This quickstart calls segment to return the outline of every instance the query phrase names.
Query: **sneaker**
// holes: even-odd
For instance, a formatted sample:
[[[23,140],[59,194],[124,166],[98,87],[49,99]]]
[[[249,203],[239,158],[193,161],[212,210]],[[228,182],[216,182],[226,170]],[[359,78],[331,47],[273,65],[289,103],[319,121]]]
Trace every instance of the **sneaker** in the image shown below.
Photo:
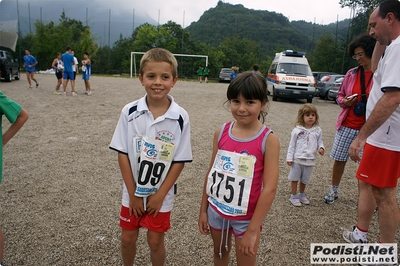
[[[77,96],[77,94],[74,90],[71,94],[71,96]]]
[[[61,95],[63,93],[59,91],[54,91],[54,93],[52,94],[57,95]]]
[[[291,195],[290,199],[289,199],[293,206],[299,207],[303,206],[302,205],[299,199],[299,195]]]
[[[62,95],[67,96],[67,93],[65,92],[62,93],[64,94]]]
[[[40,87],[39,86],[39,83],[36,83],[36,88]]]
[[[91,96],[92,94],[91,90],[90,92],[89,90],[87,93],[88,96]]]
[[[356,239],[353,234],[355,227],[354,225],[353,230],[345,230],[343,233],[343,238],[346,242],[351,243],[364,244],[368,243],[367,239]]]
[[[337,201],[338,197],[338,191],[334,191],[331,187],[330,190],[328,192],[324,197],[324,199],[325,203],[329,204],[333,204],[336,199]]]
[[[88,94],[88,91],[86,91],[82,94]]]
[[[310,202],[307,197],[305,193],[300,193],[299,196],[299,201],[303,204],[307,205],[311,203]]]
[[[29,89],[32,89],[34,87],[30,86],[29,85]]]

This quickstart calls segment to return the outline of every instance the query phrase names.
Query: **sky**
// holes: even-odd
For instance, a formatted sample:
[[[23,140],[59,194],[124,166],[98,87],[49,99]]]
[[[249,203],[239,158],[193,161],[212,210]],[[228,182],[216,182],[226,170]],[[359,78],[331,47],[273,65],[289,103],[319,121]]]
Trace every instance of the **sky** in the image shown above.
[[[290,21],[295,20],[304,20],[307,22],[315,22],[318,24],[327,24],[343,20],[350,17],[350,8],[340,8],[339,0],[279,0],[275,1],[271,0],[248,0],[246,1],[228,0],[222,2],[233,4],[241,4],[246,8],[257,10],[263,10],[274,11],[288,17]],[[119,0],[128,4],[133,2],[135,12],[148,12],[146,13],[161,25],[171,20],[184,27],[189,26],[193,21],[198,21],[202,14],[210,8],[214,8],[217,4],[219,0],[171,0],[167,1],[155,0],[138,1],[124,0]]]
[[[91,4],[97,9],[102,10],[111,10],[113,19],[131,20],[133,15],[126,15],[131,14],[138,17],[146,14],[160,24],[163,24],[171,20],[184,27],[188,26],[193,22],[198,21],[204,12],[216,6],[219,0],[144,0],[140,1],[136,0],[90,0]],[[226,0],[222,2],[233,4],[241,4],[247,9],[274,11],[282,14],[287,17],[290,21],[297,20],[304,20],[307,22],[315,22],[323,25],[350,18],[350,8],[340,8],[339,0],[242,0]],[[45,7],[55,1],[62,4],[62,0],[19,0],[20,8],[25,8],[27,2],[34,2]],[[86,5],[80,0],[69,0],[68,3],[80,8],[79,13],[85,12]],[[73,9],[67,8],[66,14],[71,17],[75,14],[67,14]],[[16,1],[14,0],[3,0],[6,1]]]

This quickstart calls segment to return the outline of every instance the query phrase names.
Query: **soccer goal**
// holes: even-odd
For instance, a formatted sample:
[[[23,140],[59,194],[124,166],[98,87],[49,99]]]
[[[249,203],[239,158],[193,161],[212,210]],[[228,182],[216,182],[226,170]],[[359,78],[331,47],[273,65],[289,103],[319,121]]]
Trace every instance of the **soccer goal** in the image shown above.
[[[180,54],[172,54],[176,57],[179,57],[180,57],[181,61],[177,58],[178,64],[178,77],[183,78],[187,76],[192,76],[197,70],[199,66],[208,66],[208,56],[206,55],[200,55]],[[142,55],[146,52],[131,52],[130,76],[131,79],[133,76],[137,77],[137,65],[138,65],[137,61],[140,62],[140,58],[136,59],[136,55]],[[202,60],[198,62],[200,60],[184,60],[184,58],[191,58],[196,58],[194,59],[200,58],[205,59],[205,63],[201,62]]]

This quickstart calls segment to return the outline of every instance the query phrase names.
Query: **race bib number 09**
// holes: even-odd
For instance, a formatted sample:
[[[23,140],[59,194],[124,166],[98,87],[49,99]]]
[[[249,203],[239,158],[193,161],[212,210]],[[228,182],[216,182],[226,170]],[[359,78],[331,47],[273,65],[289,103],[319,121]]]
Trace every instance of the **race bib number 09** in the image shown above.
[[[245,155],[227,151],[218,150],[217,154],[210,172],[208,176],[206,191],[209,196],[209,202],[215,206],[218,210],[226,215],[233,216],[239,216],[246,215],[247,213],[251,187],[253,179],[255,162],[256,158],[253,156]]]
[[[133,141],[134,145],[134,153],[136,164],[134,176],[136,187],[135,195],[139,197],[146,197],[157,192],[164,180],[170,168],[172,162],[174,150],[174,145],[163,141],[149,138],[145,136],[135,136]]]

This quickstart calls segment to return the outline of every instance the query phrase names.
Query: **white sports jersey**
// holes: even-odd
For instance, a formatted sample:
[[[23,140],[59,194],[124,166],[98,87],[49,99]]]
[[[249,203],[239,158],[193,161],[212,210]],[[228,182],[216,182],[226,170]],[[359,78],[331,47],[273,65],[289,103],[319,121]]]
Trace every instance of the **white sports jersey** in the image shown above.
[[[128,155],[133,173],[134,175],[137,167],[135,162],[134,147],[136,147],[134,141],[134,137],[138,135],[160,140],[165,142],[174,144],[174,149],[172,163],[183,163],[192,161],[192,154],[190,140],[190,126],[189,117],[186,111],[175,102],[172,96],[168,95],[171,105],[164,115],[154,120],[152,113],[149,110],[146,101],[146,95],[138,100],[127,104],[122,110],[120,118],[111,141],[110,148],[118,152],[123,153]],[[172,210],[174,198],[174,187],[172,187],[165,198],[160,212],[167,212]],[[129,197],[127,189],[124,183],[122,202],[122,206],[129,207]]]
[[[74,55],[74,63],[76,64],[72,65],[72,68],[73,72],[76,72],[76,70],[78,66],[78,61],[76,57]]]
[[[400,76],[398,72],[398,63],[400,60],[400,37],[397,37],[386,49],[384,56],[379,62],[377,71],[375,72],[373,81],[373,87],[368,98],[366,115],[367,119],[382,96],[387,88],[394,88],[400,91]],[[400,150],[400,139],[398,135],[400,131],[400,107],[397,108],[387,120],[367,139],[367,143],[376,147],[399,152]]]

